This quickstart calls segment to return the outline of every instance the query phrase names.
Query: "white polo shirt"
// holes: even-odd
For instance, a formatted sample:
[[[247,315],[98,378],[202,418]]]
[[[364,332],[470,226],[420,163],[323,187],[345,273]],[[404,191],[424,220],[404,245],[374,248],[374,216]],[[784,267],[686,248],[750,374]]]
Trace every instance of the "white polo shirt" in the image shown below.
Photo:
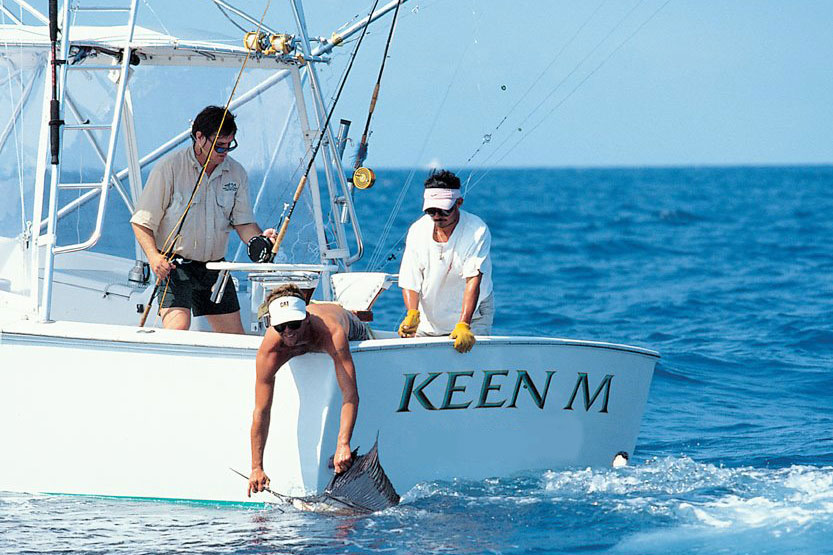
[[[184,223],[175,252],[185,258],[204,262],[218,260],[225,256],[228,245],[228,236],[233,226],[255,222],[248,191],[248,178],[246,172],[238,162],[227,156],[225,160],[215,168],[210,176],[204,176]],[[175,233],[201,170],[191,145],[185,148],[165,156],[152,169],[130,221],[153,230],[158,250],[163,251],[169,234]]]

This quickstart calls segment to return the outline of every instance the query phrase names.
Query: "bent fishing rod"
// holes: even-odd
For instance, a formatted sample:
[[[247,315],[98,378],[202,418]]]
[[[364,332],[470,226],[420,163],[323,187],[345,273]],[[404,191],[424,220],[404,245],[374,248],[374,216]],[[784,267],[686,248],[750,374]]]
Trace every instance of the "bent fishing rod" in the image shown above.
[[[379,0],[375,0],[353,52],[329,111],[319,133],[305,170],[295,190],[292,203],[283,219],[277,237],[272,245],[267,237],[260,236],[254,237],[249,241],[248,250],[250,258],[256,262],[272,262],[275,257],[286,234],[291,217],[305,187],[310,172],[313,166],[339,99],[351,70],[355,59],[372,19],[372,15],[376,9]],[[315,86],[314,79],[310,81]]]

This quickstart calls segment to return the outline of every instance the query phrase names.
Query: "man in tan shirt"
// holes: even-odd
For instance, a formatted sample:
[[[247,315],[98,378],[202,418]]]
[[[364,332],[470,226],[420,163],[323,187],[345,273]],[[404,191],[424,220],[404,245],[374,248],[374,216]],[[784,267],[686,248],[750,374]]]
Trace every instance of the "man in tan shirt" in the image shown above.
[[[233,283],[230,279],[219,303],[210,301],[211,289],[217,279],[218,272],[205,269],[205,262],[222,260],[227,250],[229,233],[233,228],[244,243],[258,235],[274,236],[274,229],[262,231],[255,220],[249,197],[247,175],[242,166],[227,154],[237,146],[235,138],[237,127],[230,111],[223,120],[223,108],[209,105],[197,115],[192,126],[192,144],[186,148],[167,155],[154,166],[130,220],[137,240],[143,249],[155,274],[165,283],[157,289],[163,327],[184,330],[190,328],[191,316],[205,316],[215,332],[244,333],[239,312],[239,305]],[[204,165],[205,174],[183,221],[180,234],[176,235],[182,217]],[[170,261],[161,253],[169,251],[172,243],[174,256]],[[209,157],[213,143],[214,150]]]

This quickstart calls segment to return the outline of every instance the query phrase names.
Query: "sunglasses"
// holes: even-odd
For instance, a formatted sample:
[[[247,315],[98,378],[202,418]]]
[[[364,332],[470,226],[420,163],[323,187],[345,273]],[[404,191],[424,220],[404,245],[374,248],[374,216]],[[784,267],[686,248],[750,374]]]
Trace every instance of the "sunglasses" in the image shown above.
[[[454,207],[450,208],[452,209],[445,210],[437,208],[427,208],[424,212],[430,216],[438,215],[441,217],[447,217],[454,211]]]
[[[227,153],[236,149],[238,145],[235,137],[228,146],[215,145],[213,150],[219,154]],[[196,142],[197,138],[195,134],[191,135],[192,140]],[[207,139],[209,143],[212,143],[215,139],[212,137]]]
[[[298,330],[302,324],[303,320],[297,320],[295,321],[291,321],[275,325],[272,327],[279,333],[283,333],[287,328],[291,330]]]
[[[236,140],[237,139],[233,139],[231,143],[227,146],[223,146],[215,145],[214,150],[219,154],[220,154],[232,151],[237,148],[238,144]]]

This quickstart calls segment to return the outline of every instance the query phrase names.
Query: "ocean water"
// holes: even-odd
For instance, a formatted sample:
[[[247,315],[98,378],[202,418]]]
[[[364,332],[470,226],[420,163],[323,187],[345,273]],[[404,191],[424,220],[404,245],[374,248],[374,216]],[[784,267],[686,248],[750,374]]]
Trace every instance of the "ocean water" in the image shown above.
[[[401,506],[362,518],[208,504],[134,501],[0,493],[0,552],[159,553],[464,553],[468,554],[623,553],[833,553],[833,293],[830,280],[833,273],[833,167],[499,170],[473,179],[463,207],[483,217],[491,227],[497,314],[494,333],[572,337],[641,345],[661,352],[635,453],[626,469],[537,469],[475,482],[455,480],[420,484],[404,494]],[[382,249],[373,257],[391,207],[410,173],[406,171],[380,171],[376,186],[355,196],[366,241],[365,266],[396,272],[406,225],[418,216],[422,171],[417,172]],[[377,325],[393,329],[404,312],[395,287],[376,304]]]

